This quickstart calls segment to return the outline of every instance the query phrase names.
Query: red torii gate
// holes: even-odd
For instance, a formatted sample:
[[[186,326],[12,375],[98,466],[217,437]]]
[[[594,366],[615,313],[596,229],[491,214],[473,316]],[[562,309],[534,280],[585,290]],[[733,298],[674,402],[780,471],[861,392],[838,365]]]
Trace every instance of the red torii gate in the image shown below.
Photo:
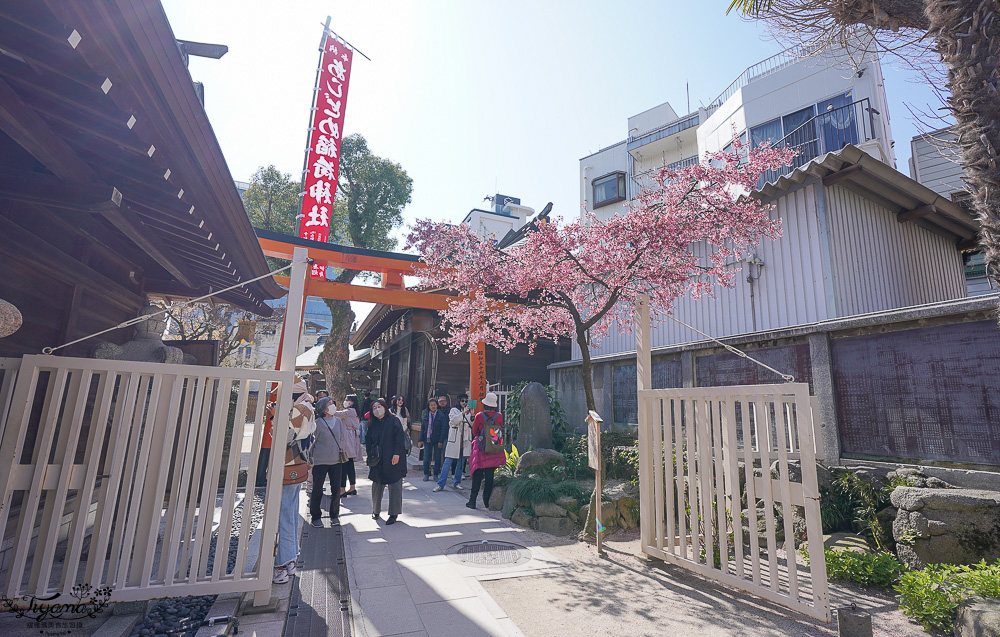
[[[307,249],[309,258],[317,264],[333,268],[346,268],[382,274],[382,287],[371,287],[340,283],[311,278],[306,278],[302,302],[303,311],[305,298],[310,296],[328,299],[378,303],[419,309],[442,310],[448,309],[448,303],[458,297],[405,289],[404,277],[425,266],[416,256],[326,243],[294,237],[260,229],[255,229],[263,253],[267,256],[290,260],[296,247]],[[485,343],[479,343],[475,351],[470,352],[470,398],[476,401],[477,411],[481,410],[481,401],[486,392]],[[275,281],[291,290],[289,277],[274,276]],[[278,360],[282,356],[279,343]],[[288,312],[284,317],[287,324]]]

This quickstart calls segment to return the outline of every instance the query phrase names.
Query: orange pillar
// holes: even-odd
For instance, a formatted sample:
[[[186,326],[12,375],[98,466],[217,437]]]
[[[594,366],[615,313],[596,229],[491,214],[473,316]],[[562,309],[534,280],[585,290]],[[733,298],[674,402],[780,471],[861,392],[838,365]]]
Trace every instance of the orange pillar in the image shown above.
[[[487,387],[486,375],[485,348],[485,343],[478,343],[475,350],[470,352],[470,398],[476,402],[476,413],[483,410],[481,402],[485,396]]]

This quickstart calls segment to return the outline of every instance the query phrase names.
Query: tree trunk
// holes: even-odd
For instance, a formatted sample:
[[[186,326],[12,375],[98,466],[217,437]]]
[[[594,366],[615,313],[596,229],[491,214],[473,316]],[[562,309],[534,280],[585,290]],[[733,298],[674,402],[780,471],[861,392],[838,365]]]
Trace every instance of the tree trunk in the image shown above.
[[[596,401],[594,396],[592,374],[592,366],[588,343],[585,330],[577,330],[577,342],[580,347],[582,359],[581,375],[584,388],[588,412],[596,410]],[[588,515],[584,525],[583,539],[592,541],[596,539],[596,508],[600,499],[595,483],[595,488],[591,495]],[[603,456],[600,464],[603,471]]]
[[[319,362],[326,380],[327,391],[339,404],[347,394],[354,393],[348,375],[349,349],[349,341],[351,328],[355,320],[355,315],[348,301],[336,300],[325,300],[331,311],[331,325],[330,334],[319,357]]]
[[[1000,101],[997,86],[1000,57],[997,38],[1000,26],[995,18],[996,7],[993,2],[977,0],[929,0],[925,5],[925,14],[929,22],[928,34],[936,40],[938,52],[948,70],[948,84],[952,95],[948,101],[956,121],[955,128],[962,154],[962,162],[982,229],[980,235],[981,243],[986,252],[987,272],[995,282],[1000,283],[1000,168],[996,165],[1000,148]]]

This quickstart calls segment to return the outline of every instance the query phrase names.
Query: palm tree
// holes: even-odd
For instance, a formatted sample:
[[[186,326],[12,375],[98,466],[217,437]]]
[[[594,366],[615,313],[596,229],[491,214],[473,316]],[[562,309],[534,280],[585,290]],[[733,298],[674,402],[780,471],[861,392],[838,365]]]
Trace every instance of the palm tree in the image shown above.
[[[939,56],[947,71],[946,85],[950,95],[944,96],[946,106],[957,122],[954,127],[973,207],[982,226],[980,241],[986,253],[987,272],[1000,284],[1000,168],[997,163],[1000,147],[1000,99],[996,85],[1000,77],[1000,49],[998,45],[1000,22],[996,18],[997,8],[995,0],[798,0],[733,0],[727,13],[735,9],[745,17],[764,20],[777,32],[809,39],[817,43],[836,41],[844,44],[877,42],[887,49],[927,46]]]

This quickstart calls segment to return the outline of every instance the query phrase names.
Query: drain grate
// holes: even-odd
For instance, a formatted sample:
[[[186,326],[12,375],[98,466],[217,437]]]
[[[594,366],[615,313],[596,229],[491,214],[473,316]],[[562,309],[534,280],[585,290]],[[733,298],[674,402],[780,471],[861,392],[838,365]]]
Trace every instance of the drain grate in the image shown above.
[[[453,561],[463,564],[492,567],[499,566],[513,566],[522,564],[531,560],[531,553],[527,548],[513,543],[495,541],[464,542],[449,548],[446,553]]]

